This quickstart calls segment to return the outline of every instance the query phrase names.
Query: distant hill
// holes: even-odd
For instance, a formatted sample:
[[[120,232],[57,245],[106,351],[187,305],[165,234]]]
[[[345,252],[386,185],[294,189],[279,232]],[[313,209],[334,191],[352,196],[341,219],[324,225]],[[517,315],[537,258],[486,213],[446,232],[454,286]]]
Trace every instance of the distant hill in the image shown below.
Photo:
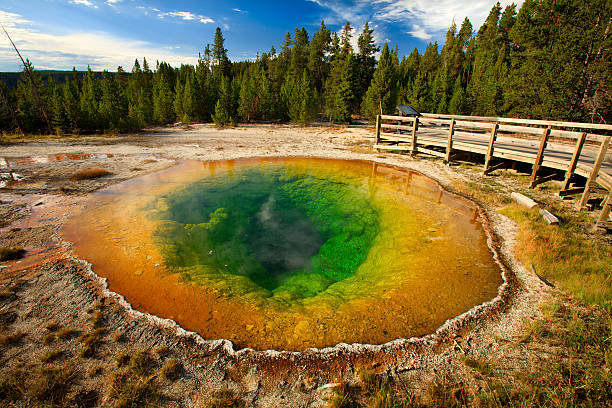
[[[57,83],[64,83],[66,78],[67,77],[72,78],[73,72],[71,71],[39,70],[35,70],[42,78],[44,83],[47,84],[50,78],[54,78],[52,79]],[[22,72],[0,72],[0,81],[5,82],[10,89],[16,89],[18,81],[22,74]],[[93,72],[98,79],[102,79],[102,72]],[[86,74],[86,71],[77,71],[77,72],[81,78]],[[109,73],[112,75],[115,73]]]

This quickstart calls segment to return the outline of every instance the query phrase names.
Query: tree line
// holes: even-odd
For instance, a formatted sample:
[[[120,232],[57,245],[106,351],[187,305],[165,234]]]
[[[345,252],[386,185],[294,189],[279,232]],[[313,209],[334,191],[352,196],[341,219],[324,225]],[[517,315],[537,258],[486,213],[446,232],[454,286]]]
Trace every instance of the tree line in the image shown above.
[[[217,27],[213,43],[206,46],[196,65],[183,65],[177,68],[158,61],[153,70],[145,59],[136,61],[129,74],[120,66],[115,73],[103,72],[100,79],[90,69],[84,76],[74,71],[61,85],[51,79],[45,84],[28,61],[15,90],[0,82],[0,129],[8,131],[73,133],[101,131],[134,131],[150,125],[161,125],[176,122],[214,122],[220,126],[248,121],[289,121],[303,125],[317,118],[343,124],[361,116],[372,121],[379,112],[392,113],[397,104],[408,104],[423,112],[489,116],[508,116],[543,119],[608,123],[612,116],[612,86],[611,41],[612,3],[606,0],[526,0],[519,9],[514,4],[503,8],[497,3],[476,33],[468,17],[458,26],[452,23],[441,50],[436,42],[428,44],[423,54],[416,49],[400,60],[398,48],[377,47],[372,29],[366,23],[357,39],[357,50],[352,47],[353,28],[348,21],[339,33],[331,32],[323,21],[312,37],[303,27],[287,33],[278,52],[273,47],[253,61],[231,62],[227,55],[222,31]]]

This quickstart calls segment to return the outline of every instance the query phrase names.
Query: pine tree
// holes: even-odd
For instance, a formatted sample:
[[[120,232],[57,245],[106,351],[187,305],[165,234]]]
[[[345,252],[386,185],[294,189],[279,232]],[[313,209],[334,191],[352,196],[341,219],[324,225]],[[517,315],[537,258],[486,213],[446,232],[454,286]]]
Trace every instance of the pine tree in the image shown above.
[[[176,117],[173,106],[174,96],[167,78],[163,73],[163,72],[158,69],[155,75],[153,93],[153,111],[154,121],[158,124],[165,124],[173,122]]]
[[[230,74],[231,64],[227,56],[227,50],[224,46],[225,40],[222,33],[220,27],[216,28],[212,52],[213,58],[220,75],[226,76]]]
[[[82,89],[80,97],[80,101],[81,123],[83,124],[84,130],[91,131],[98,130],[100,126],[99,105],[100,93],[99,84],[90,68],[88,66],[88,71],[83,79]]]
[[[233,98],[230,80],[226,77],[223,77],[221,81],[221,85],[219,93],[219,98],[216,103],[213,119],[214,123],[223,127],[233,122],[233,117],[234,113],[233,108]]]
[[[373,34],[374,30],[369,28],[368,22],[366,22],[362,32],[358,38],[358,44],[359,52],[357,55],[357,60],[355,65],[356,69],[356,74],[354,90],[355,91],[354,100],[357,105],[359,105],[372,80],[376,65],[375,54],[380,51],[380,47],[376,46]]]
[[[352,53],[349,53],[345,59],[343,64],[339,82],[337,86],[334,102],[333,117],[335,122],[340,123],[350,123],[354,97],[354,93],[353,91],[355,78],[354,77],[354,57]]]
[[[306,125],[311,122],[314,116],[313,107],[314,96],[311,87],[307,71],[304,71],[301,78],[302,79],[290,80],[291,82],[288,86],[288,90],[290,97],[288,101],[288,112],[290,120],[295,123],[301,125]]]
[[[196,117],[197,113],[197,109],[196,100],[193,89],[191,76],[188,76],[183,90],[182,99],[182,110],[183,114],[182,118],[182,122],[188,124],[192,122]]]
[[[183,102],[183,94],[184,86],[180,79],[181,78],[177,78],[175,89],[175,93],[173,106],[174,112],[177,118],[182,121],[184,117]]]
[[[76,81],[67,78],[65,84],[62,88],[62,98],[63,108],[66,118],[66,128],[70,130],[74,133],[78,133],[81,126],[80,124],[81,118],[78,84]]]
[[[397,100],[397,74],[392,59],[391,53],[387,44],[384,44],[378,64],[374,74],[372,82],[365,95],[362,104],[362,112],[369,121],[374,121],[377,115],[380,114],[380,106],[382,106],[383,114],[395,111],[395,104]]]
[[[51,94],[50,111],[50,117],[51,123],[53,130],[55,130],[57,134],[61,134],[67,127],[67,122],[64,107],[62,94],[62,90],[63,86],[59,85],[54,85],[50,82],[48,86]]]
[[[465,91],[461,83],[461,77],[457,76],[454,86],[452,96],[450,100],[448,109],[448,113],[455,115],[464,115],[469,113],[467,107],[467,96]]]

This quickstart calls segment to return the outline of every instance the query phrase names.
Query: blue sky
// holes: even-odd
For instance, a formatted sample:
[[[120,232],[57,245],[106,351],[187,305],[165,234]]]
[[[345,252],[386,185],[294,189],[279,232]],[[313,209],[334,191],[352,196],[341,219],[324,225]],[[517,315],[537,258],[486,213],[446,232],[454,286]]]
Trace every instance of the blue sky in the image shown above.
[[[0,20],[24,55],[31,59],[37,69],[84,69],[89,65],[96,70],[114,70],[120,65],[130,71],[135,57],[146,57],[153,67],[156,60],[164,60],[175,66],[185,63],[195,63],[198,53],[203,51],[205,44],[212,42],[216,27],[222,28],[230,58],[235,61],[254,58],[257,52],[267,51],[273,46],[278,50],[286,32],[304,26],[312,36],[323,19],[330,30],[339,31],[347,20],[355,27],[354,42],[367,20],[374,29],[377,43],[389,42],[391,46],[399,45],[401,55],[408,54],[415,47],[422,51],[430,40],[442,43],[447,29],[454,19],[458,25],[467,16],[477,28],[484,20],[494,2],[485,0],[345,0],[249,1],[227,0],[216,1],[174,0],[3,0],[0,6]],[[0,42],[0,72],[21,70],[20,63],[3,33]],[[501,1],[502,6],[512,1]]]

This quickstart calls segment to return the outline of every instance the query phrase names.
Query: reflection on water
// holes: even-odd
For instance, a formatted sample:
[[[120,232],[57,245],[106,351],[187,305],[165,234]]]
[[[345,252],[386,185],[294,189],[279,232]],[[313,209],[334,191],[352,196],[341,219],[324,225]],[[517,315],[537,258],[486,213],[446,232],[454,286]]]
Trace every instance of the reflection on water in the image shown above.
[[[239,347],[298,350],[335,345],[340,342],[378,343],[431,333],[445,321],[495,296],[502,279],[491,253],[474,203],[442,190],[435,181],[413,171],[361,161],[292,158],[288,159],[251,159],[211,162],[185,162],[167,170],[125,182],[92,195],[87,209],[70,220],[62,234],[73,243],[76,255],[91,262],[96,273],[107,278],[111,289],[125,296],[135,308],[177,321],[184,328],[198,332],[206,339],[228,338]]]

